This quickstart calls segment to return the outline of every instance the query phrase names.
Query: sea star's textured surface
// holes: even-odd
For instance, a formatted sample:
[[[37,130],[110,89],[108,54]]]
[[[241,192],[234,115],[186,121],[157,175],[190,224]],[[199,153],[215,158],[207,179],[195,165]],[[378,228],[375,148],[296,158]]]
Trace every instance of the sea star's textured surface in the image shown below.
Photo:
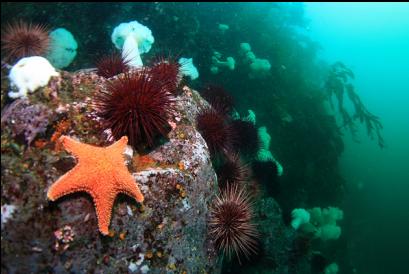
[[[84,191],[91,195],[96,208],[99,229],[102,234],[107,235],[110,222],[113,205],[117,194],[124,193],[134,198],[137,202],[142,202],[144,198],[133,178],[126,166],[123,154],[127,144],[127,137],[123,137],[113,144],[107,147],[98,147],[78,142],[71,138],[66,136],[62,136],[61,141],[64,147],[78,159],[78,164],[71,170],[57,180],[49,189],[47,195],[49,199],[53,201],[67,194]]]

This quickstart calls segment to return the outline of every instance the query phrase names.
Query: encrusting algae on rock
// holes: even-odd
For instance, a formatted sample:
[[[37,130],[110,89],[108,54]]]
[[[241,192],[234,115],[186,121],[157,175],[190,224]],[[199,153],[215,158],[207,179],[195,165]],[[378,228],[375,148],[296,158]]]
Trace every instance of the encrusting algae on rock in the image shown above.
[[[18,197],[15,204],[24,208],[24,218],[16,214],[12,228],[2,240],[8,247],[7,254],[8,269],[30,272],[43,272],[43,266],[27,252],[17,260],[12,255],[28,246],[33,250],[30,242],[14,240],[24,233],[26,218],[30,218],[36,234],[36,252],[48,253],[42,260],[58,273],[63,265],[66,271],[77,272],[89,271],[93,272],[122,273],[127,271],[144,273],[149,270],[160,273],[170,270],[181,273],[219,273],[221,264],[217,259],[217,246],[208,235],[209,216],[215,215],[211,206],[218,190],[217,181],[209,151],[213,153],[227,154],[233,148],[229,142],[230,132],[228,117],[217,111],[211,101],[207,102],[195,91],[180,85],[183,73],[182,64],[161,59],[149,67],[133,70],[129,68],[107,79],[92,70],[84,70],[74,73],[62,72],[38,93],[28,94],[29,104],[42,103],[56,114],[49,116],[41,135],[32,137],[36,146],[27,145],[27,150],[20,153],[21,168],[29,169],[33,167],[38,176],[31,179],[29,185],[36,186],[32,195],[25,196],[24,205]],[[197,118],[206,111],[211,112],[210,118],[216,117],[216,125],[210,123],[214,132],[209,135],[209,123],[199,123]],[[4,170],[13,170],[13,155],[8,155]],[[7,196],[14,177],[22,173],[7,177]],[[68,195],[83,191],[90,195],[92,200],[76,195]],[[16,142],[6,131],[4,138],[11,142]],[[47,203],[44,194],[48,186],[47,199],[59,203]],[[50,242],[55,242],[54,254],[48,247]],[[110,237],[101,237],[95,229],[96,221],[100,233]],[[63,148],[75,157],[77,161],[64,153]],[[225,132],[220,141],[221,124]],[[32,157],[31,165],[23,162]],[[224,100],[227,112],[229,100]],[[250,218],[243,220],[245,228]],[[133,149],[127,149],[128,140]],[[226,217],[233,213],[227,210]],[[42,156],[32,158],[36,153]],[[35,261],[34,269],[30,261]],[[134,149],[138,155],[133,156]],[[20,261],[28,262],[22,265]]]
[[[84,270],[111,273],[125,273],[131,265],[136,272],[148,268],[154,272],[164,272],[172,264],[177,272],[187,269],[188,273],[196,273],[200,268],[218,274],[221,265],[217,261],[217,253],[207,235],[208,206],[216,193],[216,178],[205,141],[194,127],[195,117],[201,107],[208,105],[197,92],[186,87],[174,99],[174,110],[166,120],[176,125],[167,134],[165,143],[156,145],[149,152],[133,147],[134,155],[125,154],[126,137],[118,139],[117,151],[103,158],[92,152],[84,153],[84,147],[94,150],[107,150],[113,142],[109,132],[100,127],[100,121],[93,108],[93,97],[104,87],[105,81],[93,72],[80,71],[75,73],[62,72],[55,86],[52,81],[44,89],[52,89],[55,97],[44,97],[42,90],[28,95],[29,104],[41,103],[54,112],[44,133],[38,134],[30,146],[21,144],[12,135],[8,126],[2,132],[2,196],[17,209],[2,231],[2,252],[7,263],[7,269],[11,271],[40,272],[47,266],[55,270],[80,272]],[[110,163],[121,170],[135,193],[140,187],[140,195],[118,195],[118,189],[111,190],[116,184],[121,185],[122,181],[117,181],[104,169]],[[73,236],[67,245],[57,237],[68,225]],[[95,195],[84,188],[92,176],[95,172],[94,180]],[[150,249],[155,255],[151,260],[137,261]],[[32,253],[31,243],[34,238],[41,253]],[[21,235],[37,235],[26,240]],[[57,252],[52,248],[56,243],[60,243]],[[86,161],[89,154],[97,159]],[[58,200],[49,204],[46,196],[48,190],[48,200]],[[99,247],[106,246],[110,254]],[[176,184],[180,185],[182,191],[176,190]],[[108,183],[102,181],[103,177],[109,178]],[[104,207],[100,209],[98,203],[105,203]],[[56,186],[65,181],[65,186]],[[19,254],[19,260],[12,254]],[[180,132],[185,136],[179,139]],[[103,196],[100,189],[106,191]],[[112,237],[100,237],[107,234]],[[86,165],[82,172],[80,167]]]

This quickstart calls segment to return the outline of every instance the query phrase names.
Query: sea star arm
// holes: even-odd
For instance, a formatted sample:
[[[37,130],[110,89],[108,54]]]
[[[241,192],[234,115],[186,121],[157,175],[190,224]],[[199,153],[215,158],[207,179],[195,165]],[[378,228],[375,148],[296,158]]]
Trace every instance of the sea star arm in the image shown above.
[[[108,147],[108,149],[113,150],[118,150],[123,154],[127,145],[128,139],[126,136],[123,136],[117,141]]]
[[[133,177],[128,174],[124,173],[119,173],[116,178],[120,183],[121,181],[121,187],[118,191],[124,193],[127,195],[134,198],[137,202],[142,203],[144,199],[144,197],[139,188]]]
[[[66,135],[62,136],[61,136],[59,140],[67,151],[72,154],[78,159],[82,158],[88,154],[89,152],[87,148],[89,145],[81,143],[78,141],[68,136],[64,136]]]
[[[109,231],[109,226],[111,218],[112,210],[116,194],[114,193],[109,193],[101,194],[106,198],[103,198],[98,196],[102,193],[97,194],[95,193],[90,193],[92,197],[95,204],[98,222],[99,231],[104,235],[108,235]]]
[[[84,184],[85,179],[79,171],[77,173],[78,167],[74,167],[74,168],[59,178],[49,189],[47,193],[47,197],[52,201],[54,201],[63,196],[72,193],[80,191],[87,191]]]

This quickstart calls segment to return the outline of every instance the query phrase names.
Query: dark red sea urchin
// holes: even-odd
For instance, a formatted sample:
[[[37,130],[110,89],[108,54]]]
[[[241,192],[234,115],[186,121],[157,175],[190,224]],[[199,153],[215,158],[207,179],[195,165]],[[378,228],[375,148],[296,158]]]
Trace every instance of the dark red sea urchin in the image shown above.
[[[102,91],[95,96],[95,105],[98,115],[102,120],[102,124],[105,128],[111,129],[113,137],[118,140],[123,136],[128,136],[130,145],[134,147],[142,143],[152,147],[154,143],[154,138],[158,135],[166,136],[168,127],[167,118],[173,108],[173,96],[164,88],[164,84],[154,80],[146,68],[136,72],[126,73],[123,76],[108,82],[106,90]]]
[[[166,84],[166,87],[170,93],[175,94],[180,83],[182,79],[181,68],[181,64],[178,63],[177,60],[171,57],[165,58],[162,57],[157,60],[151,68],[152,75],[156,80]]]
[[[202,90],[201,94],[204,99],[208,101],[210,105],[211,105],[215,108],[220,112],[224,114],[228,114],[229,113],[233,110],[234,106],[234,99],[223,87],[212,85],[208,85]]]
[[[255,126],[252,122],[239,120],[232,121],[232,126],[233,130],[238,137],[233,145],[236,152],[237,150],[245,156],[254,157],[259,150],[260,144],[257,128]]]
[[[14,61],[14,60],[29,56],[41,56],[45,54],[48,49],[50,41],[48,30],[44,25],[27,23],[22,21],[16,21],[11,24],[7,24],[5,28],[2,31],[1,37],[2,49],[5,53],[6,61]]]
[[[97,66],[97,74],[105,78],[110,78],[121,73],[128,71],[129,67],[129,61],[118,53],[114,52],[99,59],[96,66]]]
[[[233,252],[235,253],[240,263],[240,258],[243,254],[247,259],[252,254],[257,253],[257,239],[259,235],[255,225],[251,222],[253,214],[249,195],[240,187],[236,184],[227,185],[227,186],[216,199],[210,210],[210,215],[209,232],[211,237],[215,240],[215,244],[219,251],[221,251],[230,258]]]
[[[197,115],[196,120],[197,124],[197,128],[200,133],[205,140],[209,148],[210,153],[214,156],[219,153],[226,154],[232,151],[232,143],[235,138],[230,126],[225,120],[225,117],[217,111],[210,107],[204,109]]]
[[[221,189],[225,188],[228,182],[235,184],[239,184],[243,186],[243,183],[249,179],[250,175],[250,170],[247,165],[242,163],[238,154],[228,157],[216,170],[218,180],[218,184]]]

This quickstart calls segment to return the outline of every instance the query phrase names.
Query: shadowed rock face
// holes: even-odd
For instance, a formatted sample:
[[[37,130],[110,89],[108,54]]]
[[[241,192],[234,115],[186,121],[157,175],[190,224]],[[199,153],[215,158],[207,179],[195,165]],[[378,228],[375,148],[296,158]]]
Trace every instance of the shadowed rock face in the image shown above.
[[[14,138],[11,130],[2,127],[2,205],[13,205],[14,211],[2,224],[1,238],[2,254],[2,273],[70,272],[75,273],[93,272],[98,273],[145,273],[164,273],[168,271],[194,273],[220,273],[220,264],[216,263],[217,255],[207,233],[208,206],[217,191],[216,178],[205,141],[194,127],[196,113],[207,104],[196,92],[185,87],[175,100],[176,110],[168,120],[172,128],[168,135],[168,139],[145,154],[127,153],[128,168],[138,183],[145,198],[142,206],[126,195],[118,195],[113,209],[109,236],[104,237],[98,231],[95,209],[91,197],[84,193],[79,193],[68,195],[54,202],[47,201],[46,192],[49,186],[76,164],[76,160],[68,153],[58,148],[57,141],[59,135],[64,134],[77,138],[86,143],[102,146],[112,143],[98,126],[97,118],[93,114],[92,100],[93,94],[103,87],[104,81],[94,73],[81,71],[75,74],[63,73],[61,77],[50,82],[48,86],[30,95],[29,100],[33,103],[41,103],[57,114],[49,118],[49,125],[45,133],[37,135],[30,146]],[[7,91],[7,83],[2,84],[2,94]]]

